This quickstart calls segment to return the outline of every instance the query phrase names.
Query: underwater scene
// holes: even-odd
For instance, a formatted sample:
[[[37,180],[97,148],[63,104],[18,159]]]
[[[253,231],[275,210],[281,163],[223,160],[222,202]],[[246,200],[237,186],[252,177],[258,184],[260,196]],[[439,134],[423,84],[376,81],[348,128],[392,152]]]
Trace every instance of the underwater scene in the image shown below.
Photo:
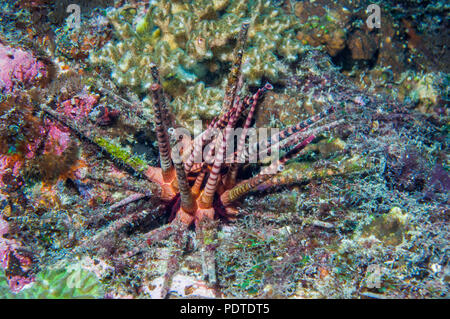
[[[391,1],[357,0],[0,0],[0,299],[74,298],[127,299],[135,298],[350,299],[448,299],[450,286],[449,139],[450,2],[419,0]]]

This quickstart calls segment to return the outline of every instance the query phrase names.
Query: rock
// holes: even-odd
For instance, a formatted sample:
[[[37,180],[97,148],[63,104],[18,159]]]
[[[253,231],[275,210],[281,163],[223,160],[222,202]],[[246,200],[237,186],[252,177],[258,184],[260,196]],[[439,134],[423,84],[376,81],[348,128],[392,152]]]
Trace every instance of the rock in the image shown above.
[[[352,58],[355,60],[368,60],[372,59],[374,55],[378,48],[378,42],[375,36],[366,33],[360,30],[358,30],[351,35],[350,36],[348,42],[349,49],[351,50]]]

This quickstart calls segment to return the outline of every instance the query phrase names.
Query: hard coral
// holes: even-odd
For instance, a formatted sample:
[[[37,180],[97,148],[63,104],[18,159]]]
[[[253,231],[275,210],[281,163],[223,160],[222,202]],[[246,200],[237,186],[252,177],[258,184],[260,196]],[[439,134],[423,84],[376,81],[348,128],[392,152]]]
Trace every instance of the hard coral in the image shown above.
[[[103,16],[97,13],[97,15],[93,14],[93,17],[83,17],[83,19],[88,20],[82,23],[79,29],[66,27],[64,28],[58,29],[55,40],[57,52],[69,59],[82,60],[88,57],[89,53],[102,47],[111,37],[111,31],[107,19]],[[83,12],[86,7],[83,5]]]
[[[88,114],[92,111],[93,107],[97,104],[98,100],[98,96],[90,94],[80,94],[62,102],[58,106],[57,110],[66,116],[73,120],[78,120],[76,121],[85,120],[88,116]]]
[[[79,262],[78,264],[65,265],[58,267],[54,267],[40,271],[34,280],[32,285],[27,286],[26,289],[16,290],[11,289],[15,294],[7,292],[2,294],[1,288],[0,293],[2,298],[35,299],[67,299],[80,298],[87,299],[104,297],[104,293],[102,289],[101,284],[95,273],[83,267]],[[3,277],[0,273],[0,288]]]
[[[1,174],[1,179],[8,179],[10,183],[0,182],[3,191],[7,191],[13,185],[12,180],[20,178],[23,173],[28,177],[33,176],[45,181],[53,181],[68,171],[75,162],[78,156],[78,147],[71,138],[67,129],[56,125],[50,120],[41,118],[33,105],[35,101],[28,95],[24,94],[8,96],[6,100],[0,102],[0,154],[5,164],[5,173]],[[81,96],[78,101],[78,107],[73,105],[71,100],[66,101],[59,111],[63,110],[72,117],[78,119],[84,117],[97,100],[95,96]]]
[[[273,83],[279,82],[279,78],[287,69],[284,62],[295,62],[303,49],[301,43],[295,39],[296,17],[284,13],[267,0],[246,1],[242,0],[231,1],[164,1],[152,2],[149,9],[127,5],[110,12],[108,16],[114,26],[118,40],[109,42],[99,51],[90,55],[91,63],[111,66],[111,76],[119,86],[133,87],[139,93],[145,92],[152,83],[152,78],[147,66],[151,62],[158,64],[160,69],[163,88],[175,99],[174,104],[178,114],[189,121],[193,117],[211,119],[211,114],[220,110],[221,97],[211,85],[223,85],[225,78],[221,71],[227,67],[232,60],[235,38],[239,30],[237,26],[245,20],[251,21],[249,32],[249,48],[245,55],[242,72],[250,85],[259,85],[262,78],[266,78]],[[203,91],[199,96],[189,93]]]

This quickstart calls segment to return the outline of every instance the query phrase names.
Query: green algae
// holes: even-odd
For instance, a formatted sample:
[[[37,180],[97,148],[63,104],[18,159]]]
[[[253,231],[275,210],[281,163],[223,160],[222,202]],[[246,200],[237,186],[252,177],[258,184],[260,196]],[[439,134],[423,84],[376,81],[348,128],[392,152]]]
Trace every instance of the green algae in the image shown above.
[[[3,271],[0,274],[0,297],[6,299],[69,299],[78,298],[87,299],[100,298],[104,296],[102,285],[95,273],[76,265],[70,265],[64,268],[47,269],[38,273],[34,282],[17,293],[13,293],[9,289],[7,281]]]
[[[107,140],[107,139],[101,137],[97,137],[93,139],[97,144],[106,150],[113,158],[117,160],[117,159],[130,166],[134,169],[139,172],[143,172],[149,165],[142,159],[138,157],[132,155],[129,151],[118,145]]]

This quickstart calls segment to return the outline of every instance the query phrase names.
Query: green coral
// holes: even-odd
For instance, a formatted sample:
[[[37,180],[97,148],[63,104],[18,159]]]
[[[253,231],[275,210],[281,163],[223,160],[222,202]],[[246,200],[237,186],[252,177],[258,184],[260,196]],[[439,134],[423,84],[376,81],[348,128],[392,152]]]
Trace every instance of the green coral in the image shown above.
[[[104,296],[101,282],[94,273],[80,266],[80,264],[74,264],[61,268],[47,269],[38,273],[34,283],[15,294],[10,291],[4,272],[0,272],[0,298],[37,299],[60,299],[83,298],[100,298]]]
[[[118,85],[134,88],[137,92],[146,92],[152,82],[149,65],[152,61],[159,66],[164,89],[175,98],[175,106],[184,103],[183,112],[189,117],[197,112],[196,106],[200,104],[209,106],[216,105],[222,96],[216,93],[213,87],[223,85],[226,72],[232,59],[235,40],[243,21],[251,21],[248,36],[248,44],[242,70],[247,82],[252,85],[258,85],[263,76],[276,83],[279,77],[288,68],[280,61],[294,62],[303,49],[301,43],[295,37],[295,30],[298,23],[296,17],[283,12],[269,1],[222,0],[174,1],[163,0],[152,3],[147,12],[143,12],[144,8],[125,6],[111,11],[108,16],[116,31],[116,40],[109,43],[99,51],[90,55],[91,63],[109,65],[112,71],[111,75]],[[183,100],[176,99],[185,94],[191,95],[202,90],[202,99],[207,101],[197,101],[198,96]],[[208,110],[203,116],[211,118]]]

